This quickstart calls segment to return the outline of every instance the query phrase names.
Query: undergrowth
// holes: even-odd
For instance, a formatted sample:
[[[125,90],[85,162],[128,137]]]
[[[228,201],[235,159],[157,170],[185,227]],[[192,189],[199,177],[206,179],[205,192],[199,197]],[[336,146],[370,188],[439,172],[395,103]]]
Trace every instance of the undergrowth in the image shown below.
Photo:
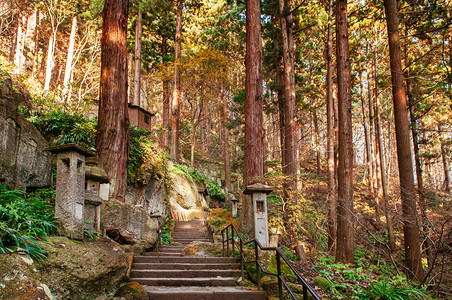
[[[331,299],[341,299],[396,300],[431,299],[424,287],[419,287],[409,280],[403,274],[392,275],[389,271],[390,267],[386,266],[382,267],[371,264],[367,261],[364,266],[364,260],[359,257],[355,257],[357,262],[356,266],[335,262],[334,257],[322,252],[312,270],[318,273],[316,280],[317,284],[329,295]]]
[[[41,133],[51,145],[60,145],[74,143],[86,148],[94,148],[95,146],[97,119],[90,120],[81,115],[71,114],[60,111],[54,111],[46,114],[28,116],[28,118]],[[27,112],[22,112],[26,115],[27,115]]]
[[[25,252],[33,258],[42,260],[47,257],[47,253],[37,241],[52,234],[56,233],[55,219],[54,214],[54,207],[51,202],[54,197],[54,191],[47,189],[39,190],[33,194],[26,194],[22,191],[10,190],[4,185],[0,185],[0,253],[4,253]]]
[[[173,172],[185,177],[190,181],[193,181],[199,184],[205,184],[206,187],[210,196],[217,199],[224,201],[226,197],[226,194],[223,188],[215,181],[202,174],[196,169],[188,167],[184,165],[175,164]]]

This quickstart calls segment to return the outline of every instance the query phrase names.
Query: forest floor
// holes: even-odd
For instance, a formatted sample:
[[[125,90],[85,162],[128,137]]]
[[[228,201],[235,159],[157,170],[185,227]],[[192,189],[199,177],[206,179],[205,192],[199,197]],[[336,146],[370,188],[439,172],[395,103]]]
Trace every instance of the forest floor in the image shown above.
[[[342,265],[334,262],[334,256],[329,255],[326,247],[325,218],[327,189],[326,183],[326,174],[322,172],[318,175],[313,161],[307,161],[302,166],[303,193],[308,208],[302,208],[305,212],[302,216],[301,226],[302,240],[306,241],[305,249],[308,259],[308,263],[297,263],[297,267],[306,278],[317,278],[317,283],[334,299],[381,299],[376,297],[377,290],[387,293],[395,293],[404,289],[410,290],[416,288],[416,284],[407,285],[403,275],[405,270],[403,262],[403,232],[401,220],[402,213],[398,185],[398,178],[391,178],[389,186],[390,210],[396,242],[396,247],[394,251],[389,251],[385,218],[382,208],[378,213],[376,208],[383,205],[376,202],[370,195],[368,181],[364,177],[365,167],[357,167],[355,171],[355,191],[354,204],[355,226],[355,265],[351,266]],[[452,195],[443,192],[426,189],[425,194],[427,205],[427,215],[429,223],[426,229],[427,234],[421,233],[421,238],[423,242],[423,264],[425,272],[425,279],[422,285],[428,292],[429,297],[440,299],[452,299]],[[433,248],[430,267],[428,263],[425,247],[428,238]],[[365,291],[371,291],[375,296],[366,295]]]

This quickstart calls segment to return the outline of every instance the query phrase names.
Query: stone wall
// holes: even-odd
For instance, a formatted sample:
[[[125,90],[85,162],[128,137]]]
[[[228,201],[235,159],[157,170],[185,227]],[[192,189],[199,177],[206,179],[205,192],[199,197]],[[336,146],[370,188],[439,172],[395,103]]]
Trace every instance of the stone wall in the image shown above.
[[[25,91],[18,92],[13,87],[10,79],[5,79],[1,87],[0,102],[0,184],[5,184],[12,189],[25,190],[29,188],[42,187],[50,185],[51,179],[51,154],[43,149],[49,146],[36,128],[17,111],[18,105],[25,105],[28,97]]]

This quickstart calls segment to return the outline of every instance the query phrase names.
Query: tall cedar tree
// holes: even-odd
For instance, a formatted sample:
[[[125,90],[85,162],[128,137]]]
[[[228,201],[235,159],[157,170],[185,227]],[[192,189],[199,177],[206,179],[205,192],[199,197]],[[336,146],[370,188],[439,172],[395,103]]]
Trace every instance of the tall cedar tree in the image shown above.
[[[401,192],[404,235],[405,259],[406,265],[409,271],[408,276],[417,280],[422,281],[423,277],[423,271],[421,263],[420,241],[417,221],[416,198],[412,162],[412,157],[410,141],[410,124],[409,124],[403,72],[401,58],[401,53],[399,33],[399,26],[397,4],[397,0],[384,0],[388,32],[392,86],[395,125],[396,133],[397,151]]]
[[[98,121],[96,143],[96,148],[99,158],[99,163],[106,171],[111,181],[112,197],[121,201],[125,201],[125,195],[127,179],[128,148],[129,142],[129,123],[127,101],[127,95],[128,85],[127,76],[128,72],[127,57],[127,31],[128,9],[128,0],[106,0],[104,5],[101,46],[101,65],[100,88]]]
[[[133,106],[134,105],[140,106],[141,86],[141,63],[142,41],[142,12],[138,6],[137,18],[135,24],[135,60],[134,81],[133,102]]]
[[[328,248],[331,253],[335,253],[336,239],[336,197],[335,174],[334,167],[335,169],[334,156],[334,114],[333,91],[333,34],[332,26],[333,10],[333,0],[329,0],[328,13],[327,52],[326,58],[327,70],[326,84],[327,92],[326,94],[327,98],[327,151],[328,173],[328,225],[327,229],[328,235]]]
[[[168,89],[169,83],[164,75],[162,86],[163,107],[162,120],[162,128],[163,132],[162,137],[162,143],[165,148],[169,148],[169,112],[170,106],[169,87]],[[167,62],[167,58],[168,48],[166,33],[162,33],[162,63],[166,66]]]
[[[253,179],[263,175],[263,166],[264,162],[263,157],[264,150],[263,127],[263,100],[262,96],[263,90],[262,84],[263,80],[262,71],[262,53],[260,1],[252,0],[246,0],[246,73],[245,88],[246,92],[245,99],[245,134],[244,157],[244,181],[245,185],[253,183]],[[249,234],[253,234],[253,213],[251,200],[249,196],[245,196],[242,218],[242,227],[243,231]]]
[[[336,36],[337,46],[336,50],[337,62],[338,100],[339,136],[339,154],[337,175],[338,179],[337,222],[337,238],[336,261],[344,263],[354,263],[354,258],[353,248],[354,248],[353,222],[354,218],[353,213],[353,151],[352,128],[351,81],[350,83],[351,73],[349,55],[349,49],[347,11],[347,0],[338,0],[336,4]]]
[[[174,77],[173,94],[172,105],[171,128],[171,148],[170,153],[173,159],[177,162],[179,161],[179,127],[180,105],[181,92],[180,79],[181,46],[182,22],[183,0],[178,0],[176,22],[175,45],[174,70]]]
[[[291,246],[297,246],[298,242],[297,237],[297,230],[298,224],[294,221],[298,213],[296,192],[297,186],[298,163],[296,138],[297,134],[296,106],[295,91],[294,49],[293,40],[293,18],[291,10],[292,0],[278,0],[279,8],[283,56],[284,74],[283,78],[284,86],[284,140],[283,155],[284,157],[283,174],[289,177],[284,189],[290,205],[287,205],[284,214],[284,223]]]

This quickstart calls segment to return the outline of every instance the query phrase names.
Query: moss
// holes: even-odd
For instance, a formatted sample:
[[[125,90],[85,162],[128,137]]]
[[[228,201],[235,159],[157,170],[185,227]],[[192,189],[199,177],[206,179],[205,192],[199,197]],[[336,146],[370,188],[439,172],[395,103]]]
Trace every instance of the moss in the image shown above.
[[[332,283],[327,279],[319,276],[316,279],[317,284],[325,291],[327,291],[332,287]]]
[[[139,299],[143,300],[145,299],[149,299],[149,297],[147,293],[144,289],[139,283],[135,282],[130,282],[120,287],[120,288],[116,294],[115,296],[118,297],[122,297],[126,299]]]

